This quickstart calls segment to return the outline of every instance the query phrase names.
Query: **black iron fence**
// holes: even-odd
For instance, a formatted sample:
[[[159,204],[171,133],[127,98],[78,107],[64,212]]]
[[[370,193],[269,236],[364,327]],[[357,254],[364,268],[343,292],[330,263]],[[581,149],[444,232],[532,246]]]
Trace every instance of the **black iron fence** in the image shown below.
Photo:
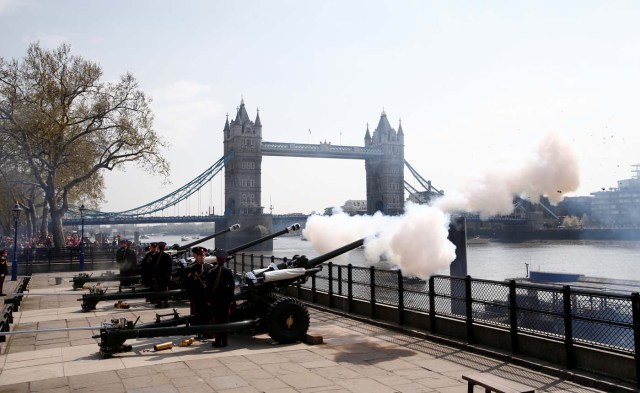
[[[350,265],[335,265],[330,262],[323,265],[323,270],[297,288],[311,291],[311,301],[315,302],[320,295],[327,297],[329,306],[335,306],[337,297],[350,313],[354,301],[369,303],[367,316],[375,318],[380,305],[397,310],[393,322],[403,324],[407,313],[411,311],[424,314],[429,320],[429,330],[433,333],[447,334],[446,330],[439,331],[438,326],[440,318],[458,321],[465,326],[467,342],[474,343],[475,327],[485,326],[509,333],[511,350],[515,355],[520,352],[518,336],[523,335],[539,337],[563,344],[565,365],[570,368],[575,367],[575,345],[635,358],[636,373],[640,371],[640,295],[636,293],[626,295],[599,291],[580,290],[565,286],[539,285],[510,281],[498,281],[437,275],[425,280],[415,277],[405,277],[400,270],[382,270],[371,267],[358,267]],[[282,261],[287,259],[242,254],[231,266],[238,274],[255,269],[266,267],[269,263]]]
[[[521,332],[564,341],[567,346],[577,344],[629,354],[635,354],[637,349],[634,335],[639,326],[634,323],[634,311],[640,310],[637,294],[621,295],[597,291],[576,290],[566,286],[560,288],[546,285],[536,285],[506,281],[495,281],[476,279],[469,277],[433,276],[427,280],[402,276],[401,270],[391,271],[351,266],[335,265],[328,263],[323,270],[301,286],[318,291],[327,292],[329,296],[340,295],[370,302],[374,311],[374,304],[383,304],[396,307],[400,310],[413,310],[428,313],[431,317],[440,316],[463,320],[467,325],[481,324],[509,330],[514,333]],[[474,340],[469,331],[469,342]]]
[[[33,272],[76,271],[80,271],[80,247],[58,248],[42,248],[26,248],[17,250],[18,274],[23,275],[29,275]],[[84,250],[85,270],[91,270],[95,268],[104,266],[93,266],[98,262],[115,262],[115,247],[96,248],[87,246]],[[8,249],[8,260],[13,262],[13,249]]]

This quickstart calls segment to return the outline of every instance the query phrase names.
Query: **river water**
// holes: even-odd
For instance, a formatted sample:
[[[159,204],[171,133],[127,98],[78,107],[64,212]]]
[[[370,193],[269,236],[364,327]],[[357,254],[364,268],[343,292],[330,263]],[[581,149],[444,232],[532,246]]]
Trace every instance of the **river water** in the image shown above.
[[[640,280],[640,241],[583,241],[569,242],[549,241],[533,243],[505,243],[491,242],[484,244],[469,244],[467,250],[468,274],[475,278],[499,280],[526,276],[527,263],[530,270],[576,273],[592,276],[620,279]],[[312,247],[310,242],[301,240],[299,236],[275,238],[273,242],[274,252],[264,252],[265,256],[290,257],[297,254],[311,258],[320,255]],[[153,236],[140,242],[163,241],[169,244],[185,244],[196,241],[190,237],[183,241],[180,236]],[[349,253],[347,262],[357,266],[368,266],[364,261],[362,250],[356,249]],[[211,239],[199,245],[211,249],[215,248],[215,240]],[[449,274],[448,269],[437,272],[439,274]]]

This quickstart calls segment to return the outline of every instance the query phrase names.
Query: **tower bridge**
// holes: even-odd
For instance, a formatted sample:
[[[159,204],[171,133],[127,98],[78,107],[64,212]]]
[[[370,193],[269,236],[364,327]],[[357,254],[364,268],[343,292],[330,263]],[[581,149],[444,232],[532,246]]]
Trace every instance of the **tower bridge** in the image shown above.
[[[304,158],[312,157],[320,158],[360,159],[365,161],[367,206],[367,213],[372,214],[379,211],[387,215],[401,214],[404,207],[404,134],[401,123],[397,131],[391,126],[384,111],[381,115],[378,125],[371,135],[368,125],[364,137],[364,146],[336,146],[329,143],[305,144],[263,141],[261,120],[258,112],[254,121],[250,119],[242,99],[234,120],[226,120],[223,131],[224,154],[231,157],[225,166],[225,216],[240,216],[249,215],[255,217],[263,214],[261,199],[261,169],[263,156],[280,156]]]
[[[230,248],[274,230],[274,225],[284,224],[287,219],[265,214],[261,196],[262,182],[261,177],[263,156],[309,158],[356,159],[365,161],[367,213],[372,214],[379,211],[386,215],[398,215],[404,211],[404,192],[406,188],[412,195],[417,191],[404,180],[404,169],[406,164],[416,177],[415,170],[404,160],[404,133],[400,122],[397,130],[392,127],[385,112],[381,114],[377,127],[371,133],[368,124],[363,139],[363,146],[345,146],[328,143],[306,144],[263,141],[262,125],[258,111],[254,120],[250,119],[242,99],[233,120],[226,119],[223,130],[224,156],[211,167],[181,188],[166,196],[140,207],[117,213],[108,213],[96,211],[84,211],[84,225],[94,225],[124,223],[211,222],[225,226],[240,223],[243,230],[220,238],[221,247]],[[152,216],[178,204],[208,184],[223,168],[225,173],[224,196],[224,214],[217,216],[212,215],[190,216]],[[418,200],[422,202],[442,193],[420,176],[417,181],[426,189],[421,191]],[[64,224],[76,224],[80,222],[79,215],[70,214]],[[269,250],[272,245],[266,242],[261,245]]]
[[[252,233],[247,230],[248,237],[257,237],[263,231],[271,232],[273,223],[270,215],[264,214],[261,193],[262,157],[267,156],[279,156],[305,158],[311,157],[319,158],[361,159],[365,161],[367,206],[368,215],[380,211],[387,215],[402,214],[404,206],[404,134],[400,123],[398,131],[392,128],[384,111],[381,116],[377,127],[372,135],[367,127],[364,137],[364,146],[336,146],[329,143],[305,144],[263,141],[261,120],[258,112],[253,122],[247,113],[244,100],[241,100],[234,119],[230,121],[227,116],[223,131],[224,156],[230,157],[225,166],[224,204],[225,208],[224,213],[228,225],[240,223],[241,227],[258,229]],[[225,237],[222,242],[235,242],[229,237]],[[269,249],[272,244],[265,244]],[[237,237],[243,236],[240,231]]]

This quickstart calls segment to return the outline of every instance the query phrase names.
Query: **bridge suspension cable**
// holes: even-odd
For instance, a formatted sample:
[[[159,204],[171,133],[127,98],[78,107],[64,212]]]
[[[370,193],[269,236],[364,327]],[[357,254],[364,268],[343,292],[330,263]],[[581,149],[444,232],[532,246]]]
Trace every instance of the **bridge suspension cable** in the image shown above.
[[[86,210],[85,215],[93,217],[118,216],[124,216],[131,217],[151,214],[177,205],[188,198],[192,195],[197,192],[222,170],[227,162],[232,158],[234,153],[232,152],[221,158],[205,171],[180,188],[156,200],[139,207],[119,212],[103,212],[95,210]]]
[[[433,197],[440,196],[444,195],[444,191],[438,189],[433,186],[430,180],[427,180],[422,176],[405,160],[404,163],[405,165],[413,176],[423,188],[423,191],[418,190],[410,184],[405,180],[404,185],[405,190],[419,203],[428,203]]]

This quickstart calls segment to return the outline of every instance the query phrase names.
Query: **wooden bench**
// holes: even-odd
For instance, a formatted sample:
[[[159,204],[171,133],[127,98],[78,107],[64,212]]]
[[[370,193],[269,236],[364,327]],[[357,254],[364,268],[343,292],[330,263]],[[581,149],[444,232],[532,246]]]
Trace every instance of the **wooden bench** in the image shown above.
[[[476,384],[485,388],[485,392],[510,393],[531,393],[535,392],[535,388],[515,382],[510,381],[488,373],[474,373],[476,374],[462,375],[462,378],[468,382],[468,393],[472,393]]]

